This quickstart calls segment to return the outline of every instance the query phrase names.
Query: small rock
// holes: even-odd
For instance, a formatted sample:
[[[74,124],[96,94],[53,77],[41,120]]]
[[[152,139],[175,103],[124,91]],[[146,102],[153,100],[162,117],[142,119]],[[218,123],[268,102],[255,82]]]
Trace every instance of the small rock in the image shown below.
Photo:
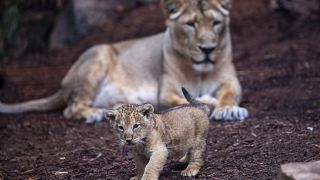
[[[320,161],[314,161],[316,162],[298,163],[289,163],[281,165],[281,169],[280,173],[278,177],[279,180],[319,180],[320,178]]]
[[[222,170],[223,168],[223,166],[219,165],[221,166],[217,166],[218,171],[219,170]]]
[[[253,143],[254,141],[254,139],[250,138],[248,138],[244,140],[245,142],[249,143]]]
[[[314,128],[312,127],[307,127],[307,131],[308,129],[312,134],[314,132]]]

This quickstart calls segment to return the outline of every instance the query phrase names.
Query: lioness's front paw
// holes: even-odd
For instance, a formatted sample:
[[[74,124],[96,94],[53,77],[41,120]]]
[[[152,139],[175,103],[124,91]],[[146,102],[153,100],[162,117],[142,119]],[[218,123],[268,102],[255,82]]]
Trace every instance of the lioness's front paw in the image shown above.
[[[131,177],[130,180],[140,180],[139,177],[135,176],[133,177]]]
[[[97,109],[87,117],[85,118],[85,122],[88,123],[100,122],[101,121],[104,119],[104,110],[100,109]]]
[[[206,94],[200,97],[198,97],[195,99],[203,103],[211,105],[216,106],[216,105],[218,102],[218,100],[210,95]]]
[[[225,106],[227,107],[220,108],[216,108],[212,114],[210,118],[210,119],[223,120],[242,120],[246,119],[249,115],[249,114],[246,108],[243,108],[238,106],[234,106],[230,107],[231,106]]]
[[[180,175],[185,176],[192,177],[197,175],[200,169],[199,167],[188,167],[180,173],[182,174]]]

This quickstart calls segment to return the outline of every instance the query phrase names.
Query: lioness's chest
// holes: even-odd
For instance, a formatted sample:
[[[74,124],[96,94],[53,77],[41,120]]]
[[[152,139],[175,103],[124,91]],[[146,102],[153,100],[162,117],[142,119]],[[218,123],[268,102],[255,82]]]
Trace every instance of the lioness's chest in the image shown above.
[[[93,102],[92,106],[96,107],[111,108],[115,105],[123,103],[140,104],[146,103],[150,103],[156,105],[157,105],[157,98],[158,94],[157,85],[152,83],[138,84],[140,85],[133,86],[126,84],[109,81],[106,78],[102,83]]]

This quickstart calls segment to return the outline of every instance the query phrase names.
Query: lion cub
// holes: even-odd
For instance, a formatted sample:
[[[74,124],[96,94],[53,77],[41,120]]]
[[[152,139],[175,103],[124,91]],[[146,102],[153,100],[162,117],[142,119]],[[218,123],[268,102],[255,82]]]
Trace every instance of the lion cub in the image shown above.
[[[134,157],[137,171],[137,176],[130,179],[144,179],[142,180],[158,179],[160,173],[169,155],[173,154],[182,157],[180,161],[189,163],[186,169],[181,172],[181,176],[196,176],[204,162],[203,157],[206,145],[206,140],[209,124],[208,114],[210,109],[205,104],[201,103],[195,99],[182,87],[183,94],[190,104],[178,106],[158,113],[154,113],[154,108],[151,104],[139,105],[128,104],[122,105],[114,110],[106,110],[106,118],[112,121],[114,127],[122,142],[128,145],[135,145]]]

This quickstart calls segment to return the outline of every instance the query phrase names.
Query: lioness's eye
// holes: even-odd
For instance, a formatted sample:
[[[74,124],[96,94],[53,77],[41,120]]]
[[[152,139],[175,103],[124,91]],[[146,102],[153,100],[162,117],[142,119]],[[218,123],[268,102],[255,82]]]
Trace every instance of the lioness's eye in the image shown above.
[[[123,126],[119,125],[118,127],[122,132],[124,130]]]
[[[214,21],[213,24],[213,26],[216,26],[221,24],[223,22],[221,21]]]
[[[139,127],[141,125],[137,124],[134,124],[133,127],[135,129]]]
[[[186,24],[191,27],[195,27],[195,23],[191,21],[187,22]]]

